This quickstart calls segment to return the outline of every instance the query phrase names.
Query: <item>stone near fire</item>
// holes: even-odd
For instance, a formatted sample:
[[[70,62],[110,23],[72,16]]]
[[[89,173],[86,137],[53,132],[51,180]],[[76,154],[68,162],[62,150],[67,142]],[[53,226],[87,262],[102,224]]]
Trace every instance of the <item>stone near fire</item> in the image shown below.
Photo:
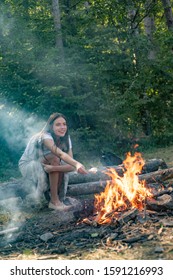
[[[168,227],[173,227],[173,218],[172,217],[168,217],[168,218],[163,219],[159,222],[161,222],[163,226]]]
[[[53,238],[53,234],[51,232],[47,232],[47,233],[41,235],[40,238],[42,240],[46,242],[50,239]]]
[[[159,246],[155,248],[154,253],[163,253],[164,251],[163,247],[159,247]]]

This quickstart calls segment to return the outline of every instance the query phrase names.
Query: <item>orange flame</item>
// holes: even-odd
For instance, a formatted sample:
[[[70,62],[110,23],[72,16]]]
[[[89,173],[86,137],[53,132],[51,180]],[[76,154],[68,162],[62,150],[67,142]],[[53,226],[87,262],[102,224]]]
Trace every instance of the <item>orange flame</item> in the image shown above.
[[[113,213],[121,211],[126,209],[130,207],[133,208],[137,208],[140,210],[144,208],[144,203],[147,196],[151,196],[151,193],[146,189],[145,185],[145,181],[139,181],[138,176],[141,172],[145,162],[142,158],[141,153],[136,152],[133,157],[129,151],[126,158],[123,163],[124,168],[124,172],[123,177],[119,176],[114,168],[109,168],[106,173],[108,175],[111,177],[111,180],[107,182],[104,192],[99,194],[95,195],[95,199],[94,206],[97,213],[97,222],[101,224],[109,223],[111,220],[108,213]]]

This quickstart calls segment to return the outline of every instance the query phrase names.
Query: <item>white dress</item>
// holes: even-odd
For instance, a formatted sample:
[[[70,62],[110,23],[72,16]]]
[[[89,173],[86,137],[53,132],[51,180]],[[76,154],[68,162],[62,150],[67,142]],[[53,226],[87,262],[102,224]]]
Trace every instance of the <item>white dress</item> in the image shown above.
[[[51,153],[51,151],[47,149],[46,148],[42,149],[42,141],[45,139],[53,139],[50,133],[45,133],[41,134],[38,134],[33,136],[28,143],[19,161],[19,169],[24,179],[24,184],[25,190],[29,193],[34,193],[36,199],[40,199],[45,192],[49,191],[50,187],[49,184],[48,175],[44,170],[40,160],[41,156]],[[62,184],[59,189],[59,196],[61,200],[64,200],[66,196],[68,184],[68,177],[69,179],[68,173],[64,173]],[[72,149],[72,143],[70,137],[69,138],[69,148]],[[64,164],[63,160],[60,164]]]

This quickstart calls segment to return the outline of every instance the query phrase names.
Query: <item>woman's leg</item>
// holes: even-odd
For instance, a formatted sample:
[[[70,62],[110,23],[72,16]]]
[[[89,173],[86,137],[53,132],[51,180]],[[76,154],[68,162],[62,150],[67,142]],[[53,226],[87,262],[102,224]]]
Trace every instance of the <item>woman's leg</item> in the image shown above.
[[[51,197],[50,202],[51,203],[56,206],[58,207],[58,206],[62,207],[63,206],[67,208],[64,204],[60,201],[58,193],[59,191],[59,187],[62,182],[63,173],[61,172],[53,171],[55,172],[50,172],[49,175],[50,193]],[[49,163],[51,165],[55,165],[53,166],[60,165],[60,159],[57,157],[51,154],[51,155],[46,156],[46,161],[44,161],[45,164]]]
[[[58,195],[59,178],[59,172],[50,172],[49,175],[50,192],[51,196],[51,203],[53,203],[55,205],[59,205],[60,203],[60,201]],[[51,155],[46,156],[46,158],[47,162],[51,165],[59,165],[60,163],[60,159],[57,157],[51,154]]]

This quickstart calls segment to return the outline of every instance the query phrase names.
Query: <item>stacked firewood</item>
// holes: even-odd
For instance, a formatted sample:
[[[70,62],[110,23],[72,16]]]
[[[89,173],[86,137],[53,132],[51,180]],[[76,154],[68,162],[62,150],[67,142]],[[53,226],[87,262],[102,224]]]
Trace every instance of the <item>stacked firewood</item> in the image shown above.
[[[107,183],[110,179],[106,172],[108,168],[114,168],[118,174],[119,176],[123,176],[124,170],[124,168],[123,163],[122,165],[114,166],[110,167],[110,166],[101,167],[97,168],[95,172],[89,172],[88,174],[84,175],[79,174],[71,172],[69,178],[68,194],[77,196],[80,195],[84,195],[89,194],[98,193],[104,189]],[[146,162],[142,170],[142,173],[138,175],[140,181],[141,181],[145,180],[147,184],[151,184],[156,183],[158,184],[173,178],[173,168],[168,168],[167,165],[164,160],[160,159],[153,159],[146,161]]]
[[[173,177],[173,167],[168,168],[164,160],[160,159],[152,159],[147,161],[146,161],[141,174],[138,174],[139,180],[145,180],[148,187],[152,188],[153,194],[153,198],[147,201],[150,208],[159,208],[166,207],[173,208],[172,203],[172,186],[170,181]],[[110,166],[103,166],[98,168],[93,168],[94,172],[92,171],[85,175],[79,174],[75,172],[69,173],[69,182],[68,186],[67,195],[78,198],[88,195],[93,195],[100,192],[104,191],[105,187],[107,183],[110,179],[106,172]],[[13,197],[23,199],[26,195],[25,189],[23,187],[23,179],[15,179],[8,182],[0,184],[0,200],[8,199]],[[112,166],[120,176],[123,176],[124,170],[123,164],[116,166]]]
[[[146,185],[146,188],[148,188],[152,194],[152,197],[148,197],[145,202],[146,209],[155,211],[159,212],[167,210],[170,211],[173,209],[173,185],[171,181],[173,177],[173,168],[168,168],[168,167],[164,160],[160,159],[153,159],[147,161],[142,169],[142,173],[138,175],[139,181],[145,181]],[[68,195],[80,197],[82,194],[82,196],[95,194],[104,191],[105,187],[109,181],[111,181],[110,177],[106,173],[108,167],[97,168],[97,171],[94,173],[90,173],[84,176],[79,174],[73,173],[70,174],[70,177],[68,189]],[[118,166],[113,166],[119,176],[123,176],[124,168],[123,164]]]

